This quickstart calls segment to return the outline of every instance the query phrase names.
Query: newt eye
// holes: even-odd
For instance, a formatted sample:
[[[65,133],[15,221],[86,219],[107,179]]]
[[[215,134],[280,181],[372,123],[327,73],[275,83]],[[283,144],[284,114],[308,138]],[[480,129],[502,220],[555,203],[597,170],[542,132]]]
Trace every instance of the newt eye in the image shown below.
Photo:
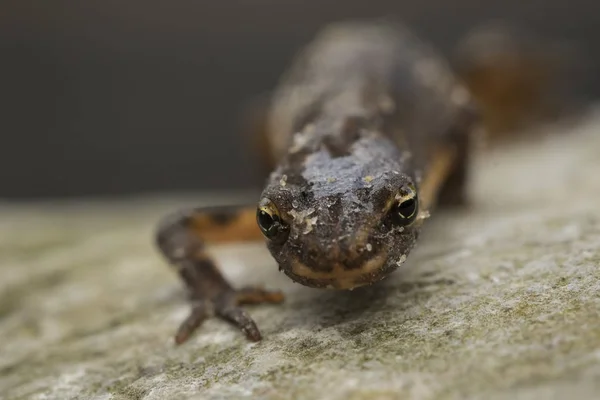
[[[273,202],[265,198],[259,204],[256,216],[258,225],[264,236],[270,240],[280,242],[286,241],[289,231],[289,226],[283,221],[277,208]]]
[[[412,185],[408,185],[401,190],[394,198],[394,202],[389,211],[389,215],[394,224],[403,226],[408,225],[414,221],[418,213],[418,199],[415,187]]]

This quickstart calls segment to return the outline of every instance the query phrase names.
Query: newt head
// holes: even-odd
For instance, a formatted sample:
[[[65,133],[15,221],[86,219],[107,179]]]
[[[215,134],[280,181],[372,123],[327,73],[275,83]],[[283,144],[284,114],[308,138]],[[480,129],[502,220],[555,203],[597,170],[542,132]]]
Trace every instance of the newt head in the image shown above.
[[[350,289],[379,281],[404,263],[418,236],[423,215],[419,210],[418,190],[412,171],[409,154],[404,154],[387,138],[372,130],[362,128],[353,134],[351,140],[333,142],[328,132],[335,131],[336,123],[308,127],[314,132],[297,134],[291,151],[271,175],[261,196],[257,211],[257,222],[267,241],[268,248],[282,270],[293,280],[306,286],[324,288]],[[336,138],[345,137],[337,133]]]

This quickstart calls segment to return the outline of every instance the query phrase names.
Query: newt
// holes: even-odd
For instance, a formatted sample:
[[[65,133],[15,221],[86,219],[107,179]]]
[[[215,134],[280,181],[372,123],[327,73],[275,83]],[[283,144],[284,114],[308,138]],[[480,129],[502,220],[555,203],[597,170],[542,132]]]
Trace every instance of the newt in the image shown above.
[[[262,133],[271,170],[258,201],[249,205],[202,207],[178,210],[161,218],[156,233],[156,244],[168,262],[176,268],[190,295],[191,311],[175,335],[175,343],[182,344],[208,318],[216,316],[236,325],[250,341],[261,341],[261,331],[242,305],[265,303],[277,304],[284,301],[283,292],[256,287],[234,287],[219,271],[218,262],[206,253],[207,244],[239,241],[263,240],[281,270],[292,280],[308,287],[347,290],[381,281],[402,266],[417,242],[425,220],[437,206],[464,204],[468,179],[470,137],[478,122],[476,108],[468,91],[456,77],[444,59],[429,45],[420,40],[405,25],[389,20],[336,22],[324,27],[297,55],[271,95]]]

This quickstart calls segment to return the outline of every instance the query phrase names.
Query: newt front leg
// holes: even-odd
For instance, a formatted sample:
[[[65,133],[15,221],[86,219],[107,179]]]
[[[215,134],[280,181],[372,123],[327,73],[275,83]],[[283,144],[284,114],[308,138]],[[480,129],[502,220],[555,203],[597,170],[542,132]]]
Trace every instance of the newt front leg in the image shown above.
[[[240,306],[246,304],[273,303],[281,303],[285,297],[278,291],[268,291],[258,287],[233,288],[220,272],[215,262],[205,251],[205,244],[257,240],[263,237],[256,223],[256,208],[250,208],[234,206],[202,208],[184,210],[168,215],[162,219],[156,233],[157,246],[166,258],[177,270],[189,292],[192,304],[191,313],[180,326],[175,336],[175,343],[180,344],[186,341],[190,336],[206,319],[216,315],[241,329],[249,340],[256,341],[261,340],[261,334],[255,322]]]

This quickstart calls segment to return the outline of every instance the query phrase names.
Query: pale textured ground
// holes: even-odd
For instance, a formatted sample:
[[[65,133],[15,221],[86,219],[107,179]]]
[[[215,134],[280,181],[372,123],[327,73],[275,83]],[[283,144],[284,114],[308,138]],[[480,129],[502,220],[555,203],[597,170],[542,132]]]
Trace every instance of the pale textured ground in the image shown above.
[[[0,208],[0,389],[2,399],[173,399],[196,398],[334,399],[449,398],[522,399],[555,398],[585,399],[600,398],[600,117],[595,116],[585,126],[561,128],[573,131],[558,137],[495,152],[478,162],[473,189],[473,207],[469,211],[435,214],[422,241],[404,269],[379,286],[347,293],[320,291],[293,284],[281,274],[261,246],[218,250],[227,265],[226,273],[240,284],[262,283],[283,289],[288,297],[285,305],[250,308],[266,339],[260,344],[249,344],[237,330],[218,320],[210,320],[188,343],[176,349],[171,334],[188,310],[179,281],[151,246],[151,230],[159,215],[184,201],[154,201],[102,204],[6,206]]]

